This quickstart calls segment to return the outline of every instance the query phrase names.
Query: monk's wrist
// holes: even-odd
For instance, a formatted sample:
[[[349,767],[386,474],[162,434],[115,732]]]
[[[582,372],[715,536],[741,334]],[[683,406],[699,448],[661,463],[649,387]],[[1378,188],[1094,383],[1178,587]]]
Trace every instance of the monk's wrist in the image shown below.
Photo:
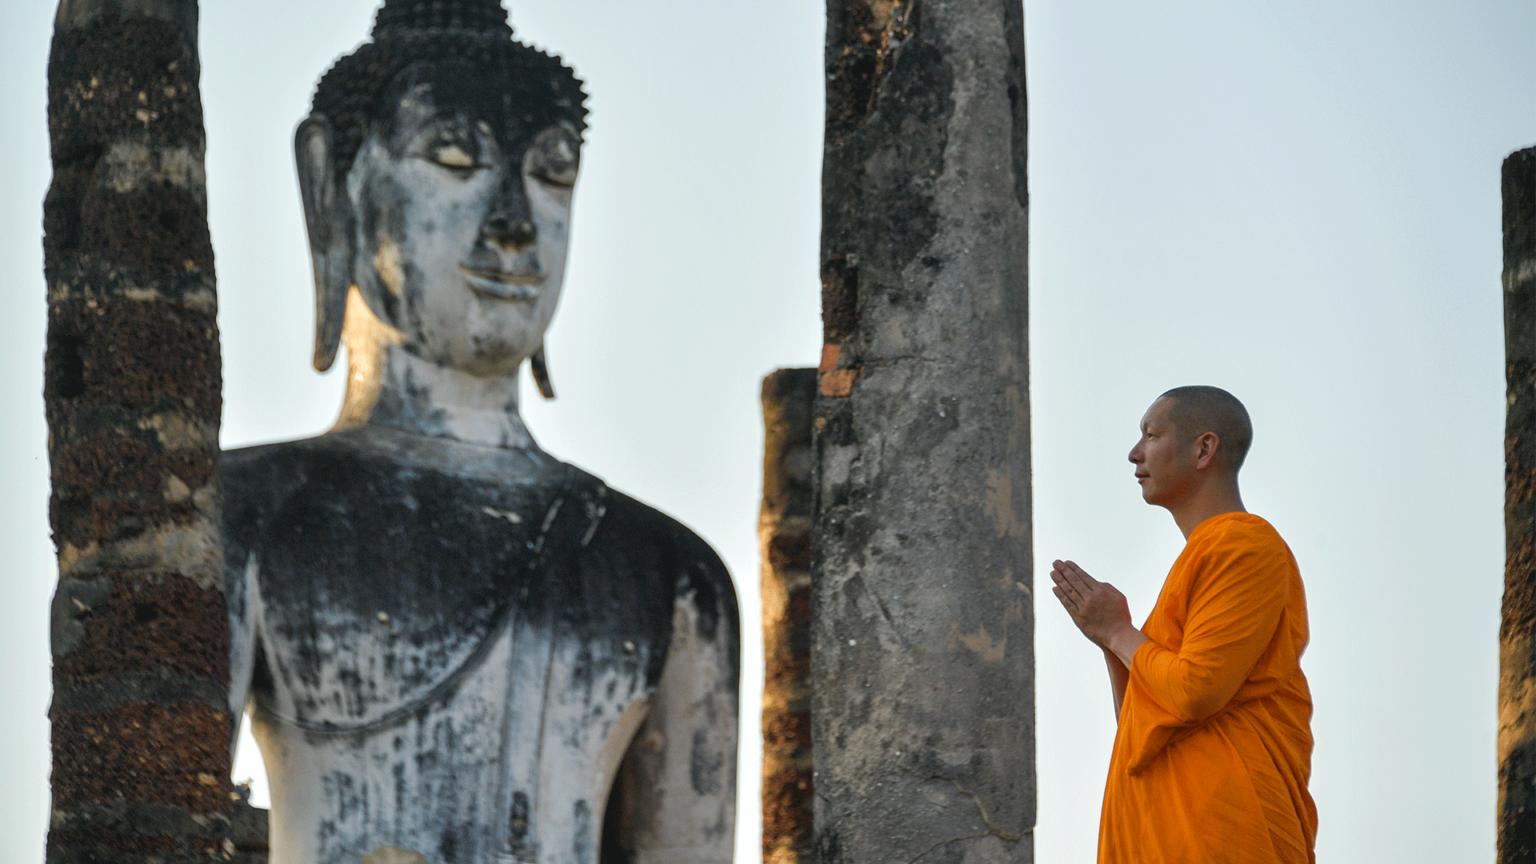
[[[1132,664],[1135,653],[1144,642],[1148,641],[1146,636],[1138,630],[1128,625],[1124,629],[1116,630],[1110,637],[1104,647],[1129,668]]]

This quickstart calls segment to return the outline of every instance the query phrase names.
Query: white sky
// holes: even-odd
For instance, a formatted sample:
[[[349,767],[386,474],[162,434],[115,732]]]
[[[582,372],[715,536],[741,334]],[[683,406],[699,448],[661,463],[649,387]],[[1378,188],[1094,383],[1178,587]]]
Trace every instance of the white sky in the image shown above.
[[[1494,847],[1496,646],[1502,571],[1502,353],[1498,171],[1505,154],[1536,142],[1536,5],[1527,0],[1342,0],[1280,4],[1031,0],[1026,9],[1031,134],[1033,423],[1035,462],[1040,862],[1091,861],[1113,723],[1099,653],[1077,635],[1042,585],[1050,558],[1069,556],[1126,591],[1139,620],[1181,544],[1168,515],[1142,505],[1124,456],[1146,403],[1167,387],[1217,383],[1246,400],[1258,432],[1244,480],[1245,500],[1290,540],[1308,585],[1314,640],[1304,660],[1316,701],[1313,793],[1321,810],[1320,860],[1387,863],[1489,860]],[[711,0],[517,0],[512,17],[521,37],[562,53],[588,82],[592,108],[565,299],[548,341],[559,401],[526,406],[529,423],[545,448],[683,519],[721,550],[739,583],[747,635],[743,738],[752,743],[761,678],[755,530],[761,443],[757,382],[775,366],[814,365],[820,353],[817,263],[823,2],[782,0],[767,6]],[[321,70],[366,34],[376,0],[203,2],[202,46],[211,213],[222,307],[226,446],[316,434],[339,405],[340,378],[310,371],[311,289],[288,140]],[[48,182],[44,78],[53,2],[12,0],[0,39],[0,161],[1,404],[0,535],[10,564],[0,589],[0,739],[0,862],[40,862],[47,815],[47,607],[56,573],[46,529],[47,465],[40,389],[45,316],[39,206]],[[756,753],[742,758],[741,861],[756,860]]]

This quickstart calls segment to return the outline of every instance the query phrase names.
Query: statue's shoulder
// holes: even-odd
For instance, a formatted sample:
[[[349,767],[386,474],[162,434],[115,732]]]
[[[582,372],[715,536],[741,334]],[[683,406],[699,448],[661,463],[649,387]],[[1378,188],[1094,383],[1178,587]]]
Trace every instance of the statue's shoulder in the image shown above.
[[[360,614],[381,595],[422,593],[450,604],[490,604],[533,571],[573,557],[600,521],[607,491],[600,480],[537,451],[503,451],[386,432],[348,430],[312,438],[233,450],[222,455],[220,467],[226,563],[235,572],[258,560],[261,586],[274,602],[307,597],[316,579],[324,581],[329,604],[352,603]],[[441,578],[443,590],[427,590]]]
[[[341,467],[339,463],[356,462],[357,455],[335,446],[336,442],[325,440],[331,436],[320,437],[252,446],[223,451],[219,460],[219,480],[226,513],[253,510],[268,510],[305,484],[311,474]]]
[[[665,574],[665,578],[658,580],[653,589],[665,593],[668,602],[679,598],[690,602],[697,611],[700,635],[712,641],[723,635],[733,646],[739,639],[739,609],[733,581],[719,555],[701,536],[674,518],[653,507],[622,493],[610,489],[605,492],[608,503],[600,525],[593,538],[591,557],[597,560],[621,559],[642,554],[651,560],[634,571]],[[728,628],[724,634],[718,632],[721,626]]]

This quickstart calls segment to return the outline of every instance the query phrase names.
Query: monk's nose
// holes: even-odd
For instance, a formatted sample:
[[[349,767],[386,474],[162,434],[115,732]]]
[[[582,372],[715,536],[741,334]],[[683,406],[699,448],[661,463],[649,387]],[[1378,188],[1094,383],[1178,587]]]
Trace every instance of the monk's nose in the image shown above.
[[[490,215],[483,226],[484,235],[501,246],[517,249],[530,245],[537,239],[537,229],[529,218],[515,217],[505,213],[498,212]]]

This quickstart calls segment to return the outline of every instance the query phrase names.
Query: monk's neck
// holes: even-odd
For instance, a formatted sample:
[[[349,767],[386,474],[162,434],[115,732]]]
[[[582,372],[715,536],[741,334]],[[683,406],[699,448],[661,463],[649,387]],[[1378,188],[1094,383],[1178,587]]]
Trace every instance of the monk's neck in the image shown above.
[[[1246,513],[1235,478],[1230,481],[1211,482],[1198,489],[1184,501],[1168,507],[1183,535],[1187,540],[1193,531],[1206,520],[1225,513],[1238,512]]]
[[[335,430],[367,424],[392,428],[425,437],[447,439],[481,446],[514,449],[535,447],[533,440],[519,414],[519,378],[517,369],[503,375],[484,377],[442,366],[411,353],[399,344],[380,342],[364,345],[348,340],[348,378],[345,400]]]

